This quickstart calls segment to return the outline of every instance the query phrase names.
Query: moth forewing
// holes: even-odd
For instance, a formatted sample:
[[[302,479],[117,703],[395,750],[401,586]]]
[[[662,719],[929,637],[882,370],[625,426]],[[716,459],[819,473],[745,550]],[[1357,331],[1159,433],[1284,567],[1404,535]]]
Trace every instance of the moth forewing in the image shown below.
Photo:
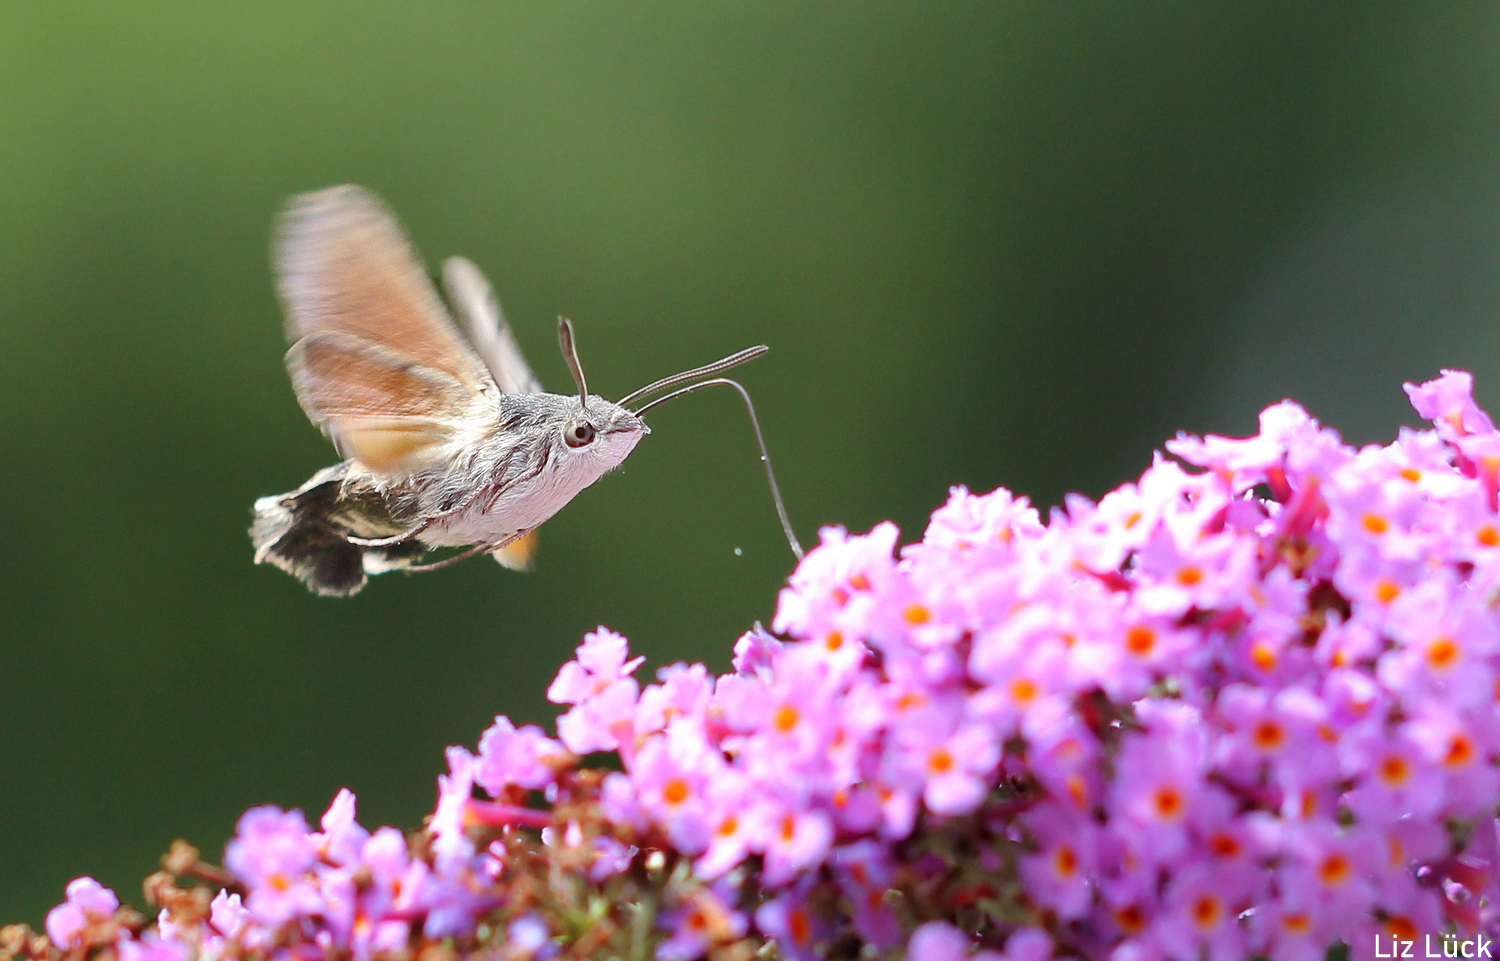
[[[493,420],[496,397],[470,393],[448,373],[415,363],[395,352],[355,336],[332,331],[306,336],[290,349],[286,361],[295,390],[310,418],[326,432],[345,456],[353,457],[378,474],[404,474],[442,461],[451,455],[445,448],[462,433],[469,422]]]
[[[380,475],[403,474],[440,463],[453,455],[453,442],[480,434],[497,416],[499,386],[448,316],[412,246],[385,205],[363,188],[345,185],[294,198],[279,220],[274,253],[289,335],[294,342],[286,360],[299,401],[312,419],[331,435],[342,451]]]

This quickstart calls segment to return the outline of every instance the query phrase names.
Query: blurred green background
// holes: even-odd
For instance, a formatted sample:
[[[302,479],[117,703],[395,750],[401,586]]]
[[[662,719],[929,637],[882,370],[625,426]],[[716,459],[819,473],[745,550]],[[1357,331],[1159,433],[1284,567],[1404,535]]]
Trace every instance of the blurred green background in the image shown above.
[[[277,570],[253,567],[245,531],[253,498],[293,488],[334,456],[292,399],[266,256],[270,219],[287,194],[351,180],[375,188],[398,210],[431,263],[461,251],[486,268],[533,363],[549,386],[568,387],[552,329],[558,312],[574,317],[592,387],[609,396],[760,341],[773,352],[742,373],[758,404],[794,522],[807,541],[828,522],[862,529],[890,517],[914,537],[949,485],[1008,486],[1050,506],[1070,489],[1096,495],[1137,473],[1175,430],[1250,433],[1260,407],[1292,394],[1356,442],[1388,439],[1410,417],[1399,383],[1457,365],[1479,373],[1481,399],[1500,398],[1500,9],[1491,4],[562,2],[164,3],[0,6],[0,393],[6,418],[0,492],[8,533],[0,595],[0,668],[7,686],[0,747],[0,921],[39,921],[71,877],[90,872],[139,903],[139,881],[176,836],[217,854],[243,808],[269,802],[320,813],[341,785],[359,793],[363,821],[414,827],[430,809],[445,744],[472,744],[494,713],[550,722],[544,687],[584,631],[607,622],[658,664],[690,657],[723,669],[737,633],[770,614],[790,566],[735,398],[710,392],[653,413],[654,433],[627,462],[546,525],[539,571],[522,577],[481,561],[422,577],[383,577],[354,600],[318,600]]]

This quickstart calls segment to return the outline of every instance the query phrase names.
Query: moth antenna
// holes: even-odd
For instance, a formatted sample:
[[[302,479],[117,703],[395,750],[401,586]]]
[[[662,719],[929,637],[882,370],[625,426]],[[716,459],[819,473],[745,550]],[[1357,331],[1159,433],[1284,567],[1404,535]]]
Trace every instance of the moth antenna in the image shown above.
[[[804,552],[794,532],[782,499],[756,413],[747,390],[739,382],[726,378],[712,378],[682,387],[652,401],[633,412],[638,416],[652,408],[673,399],[712,385],[726,385],[735,389],[745,404],[764,466],[774,504],[788,544],[799,562],[804,558]],[[723,368],[752,358],[744,355],[759,356],[767,350],[764,346],[750,349],[694,372],[686,372],[657,383],[678,383],[696,373],[719,370]]]
[[[707,365],[663,378],[631,393],[618,402],[620,406],[628,408],[633,401],[656,392],[697,378],[714,374],[762,356],[768,352],[768,347],[761,345],[746,349]]]
[[[557,319],[559,323],[558,332],[560,347],[579,392],[582,406],[586,408],[588,396],[588,392],[584,375],[576,349],[574,332],[571,322],[564,316]]]

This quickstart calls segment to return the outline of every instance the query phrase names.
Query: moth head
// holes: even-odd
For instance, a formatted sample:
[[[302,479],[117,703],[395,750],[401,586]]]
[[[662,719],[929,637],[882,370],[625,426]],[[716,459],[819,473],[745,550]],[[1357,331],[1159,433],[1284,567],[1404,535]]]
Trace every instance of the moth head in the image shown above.
[[[640,418],[618,405],[595,394],[588,397],[588,403],[580,403],[579,397],[560,397],[555,394],[532,394],[523,398],[523,402],[547,406],[547,411],[535,426],[539,440],[546,448],[543,469],[588,484],[615,468],[651,430]]]
[[[559,317],[559,345],[578,389],[577,398],[567,398],[558,437],[552,439],[553,445],[560,438],[559,463],[591,468],[595,477],[621,463],[649,429],[637,414],[598,395],[590,395],[577,353],[573,326],[567,318]]]
[[[605,470],[614,467],[625,458],[649,429],[641,418],[625,408],[598,395],[589,395],[586,405],[580,398],[569,397],[561,417],[555,441],[559,446],[556,455],[567,461],[587,462],[603,465]]]

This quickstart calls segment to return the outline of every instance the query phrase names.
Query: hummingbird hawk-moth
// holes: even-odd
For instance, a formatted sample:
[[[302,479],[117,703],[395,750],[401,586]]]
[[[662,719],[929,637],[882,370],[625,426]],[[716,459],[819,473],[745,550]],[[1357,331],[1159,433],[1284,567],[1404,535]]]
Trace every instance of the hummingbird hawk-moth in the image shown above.
[[[509,569],[529,569],[534,561],[537,528],[594,481],[621,463],[649,430],[641,415],[651,406],[711,384],[733,385],[747,405],[784,532],[797,557],[802,553],[786,517],[749,396],[738,383],[712,375],[766,353],[763,345],[655,382],[616,403],[588,393],[569,321],[559,318],[559,341],[579,392],[575,395],[547,394],[529,368],[484,276],[470,260],[454,256],[443,263],[442,285],[463,329],[454,323],[396,218],[381,200],[363,187],[344,185],[293,197],[277,221],[272,255],[290,348],[285,361],[297,397],[308,417],[330,437],[344,461],[318,472],[297,490],[256,500],[251,534],[257,562],[279,566],[321,595],[350,595],[362,589],[370,575],[396,570],[432,570],[486,552]],[[442,561],[424,562],[431,552],[447,548],[464,549]],[[671,392],[632,409],[636,402],[670,388]]]

